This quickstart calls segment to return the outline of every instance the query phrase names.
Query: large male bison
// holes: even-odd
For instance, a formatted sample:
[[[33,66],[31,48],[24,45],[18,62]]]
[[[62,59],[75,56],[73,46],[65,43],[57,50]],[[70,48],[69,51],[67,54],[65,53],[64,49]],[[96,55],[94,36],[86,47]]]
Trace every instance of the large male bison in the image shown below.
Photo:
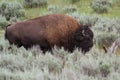
[[[23,46],[27,49],[33,46],[34,45],[39,45],[41,49],[44,52],[48,50],[52,50],[53,47],[56,46],[60,48],[60,47],[64,47],[64,49],[69,51],[71,52],[76,48],[81,49],[83,53],[87,52],[93,45],[93,33],[89,27],[88,26],[79,24],[75,19],[69,16],[60,14],[50,14],[52,15],[47,15],[32,19],[21,22],[16,23],[11,25],[6,28],[5,37],[9,42],[10,44],[14,44],[18,46],[19,47]]]

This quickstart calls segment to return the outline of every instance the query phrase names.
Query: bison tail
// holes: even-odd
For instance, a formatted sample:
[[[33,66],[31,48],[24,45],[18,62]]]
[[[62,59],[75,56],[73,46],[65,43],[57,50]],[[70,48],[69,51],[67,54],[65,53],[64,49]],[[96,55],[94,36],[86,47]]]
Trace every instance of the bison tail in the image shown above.
[[[7,29],[6,27],[4,38],[5,37],[6,40],[7,38]]]
[[[12,24],[8,24],[5,30],[5,33],[4,38],[7,39],[8,39],[7,31],[7,27],[11,25]]]

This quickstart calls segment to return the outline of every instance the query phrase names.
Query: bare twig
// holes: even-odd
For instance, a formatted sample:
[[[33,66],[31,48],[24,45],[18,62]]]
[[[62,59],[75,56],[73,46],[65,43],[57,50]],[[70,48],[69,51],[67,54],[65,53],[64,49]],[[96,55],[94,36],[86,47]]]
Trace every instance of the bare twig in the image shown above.
[[[115,53],[116,51],[116,50],[120,44],[120,38],[119,38],[115,40],[112,45],[108,48],[107,49],[104,45],[103,48],[106,54],[108,52],[111,53]]]

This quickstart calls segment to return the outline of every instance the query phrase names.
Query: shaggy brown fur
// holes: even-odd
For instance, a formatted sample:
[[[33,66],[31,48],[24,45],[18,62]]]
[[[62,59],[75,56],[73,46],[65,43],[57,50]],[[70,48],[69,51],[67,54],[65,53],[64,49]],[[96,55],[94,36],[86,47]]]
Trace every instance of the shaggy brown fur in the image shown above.
[[[10,44],[14,44],[18,46],[19,47],[24,46],[25,48],[29,48],[33,46],[34,45],[39,45],[40,47],[44,52],[48,50],[51,50],[55,45],[59,47],[63,47],[67,50],[69,51],[73,51],[75,48],[76,47],[81,48],[83,52],[89,51],[89,50],[93,45],[93,33],[89,28],[88,26],[80,25],[79,24],[75,19],[71,17],[66,15],[56,14],[50,14],[52,15],[47,15],[36,18],[21,22],[19,22],[8,27],[7,28],[5,34],[6,40],[7,38],[10,43]]]

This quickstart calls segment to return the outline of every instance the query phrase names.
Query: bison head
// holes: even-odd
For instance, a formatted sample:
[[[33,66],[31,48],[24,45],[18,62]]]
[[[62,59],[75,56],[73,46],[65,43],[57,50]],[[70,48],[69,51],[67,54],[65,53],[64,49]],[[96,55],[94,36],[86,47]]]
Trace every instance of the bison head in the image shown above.
[[[80,29],[77,29],[74,35],[74,44],[76,47],[81,49],[83,53],[85,53],[90,50],[90,49],[93,45],[93,33],[91,29],[86,25],[85,25],[81,27],[78,28]]]

